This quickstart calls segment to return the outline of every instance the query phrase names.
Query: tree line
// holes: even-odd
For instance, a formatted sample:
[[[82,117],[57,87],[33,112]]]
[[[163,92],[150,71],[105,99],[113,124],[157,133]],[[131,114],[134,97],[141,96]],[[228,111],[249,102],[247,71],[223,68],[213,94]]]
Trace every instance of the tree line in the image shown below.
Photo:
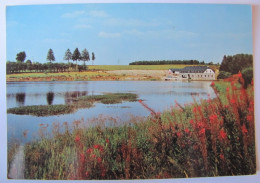
[[[12,73],[21,72],[33,72],[31,71],[38,72],[56,72],[75,71],[80,71],[87,70],[86,61],[90,61],[90,57],[89,52],[85,49],[80,53],[79,49],[77,47],[72,54],[70,50],[71,49],[67,49],[64,56],[64,60],[68,61],[68,63],[67,64],[63,63],[52,63],[56,60],[55,59],[54,53],[52,49],[49,49],[47,55],[46,60],[50,62],[46,63],[33,62],[30,60],[28,60],[25,63],[26,55],[25,51],[24,51],[17,53],[16,58],[16,62],[7,61],[6,66],[6,70],[8,74]],[[92,52],[91,55],[92,65],[96,58],[94,52]],[[78,65],[78,61],[83,61],[83,65]],[[76,61],[76,64],[70,63],[70,60]]]
[[[246,85],[250,83],[253,78],[253,55],[249,54],[235,54],[237,55],[229,56],[224,55],[219,70],[220,71],[218,77],[218,79],[224,79],[229,77],[234,74],[238,74],[240,72],[242,73],[244,80],[245,78],[245,83]]]
[[[63,72],[74,71],[77,69],[78,72],[82,71],[87,70],[87,66],[85,65],[78,65],[71,63],[50,63],[52,62],[45,63],[33,62],[32,64],[31,60],[27,60],[26,62],[12,62],[8,61],[6,64],[6,70],[7,74],[17,73],[26,72]]]
[[[199,62],[201,61],[195,60],[159,60],[155,61],[137,61],[129,63],[129,65],[175,65],[173,64],[178,65],[179,64],[190,65],[213,65],[213,62],[206,63],[203,61]]]

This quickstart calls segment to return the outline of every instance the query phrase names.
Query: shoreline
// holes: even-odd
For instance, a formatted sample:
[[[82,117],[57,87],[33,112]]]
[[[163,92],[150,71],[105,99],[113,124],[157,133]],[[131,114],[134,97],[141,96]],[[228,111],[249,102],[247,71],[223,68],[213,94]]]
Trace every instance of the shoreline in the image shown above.
[[[48,73],[25,73],[7,74],[6,77],[6,82],[28,82],[57,81],[164,81],[167,77],[167,70],[112,70],[108,71],[96,71],[74,72],[70,72]],[[213,81],[211,80],[191,80],[194,81]]]

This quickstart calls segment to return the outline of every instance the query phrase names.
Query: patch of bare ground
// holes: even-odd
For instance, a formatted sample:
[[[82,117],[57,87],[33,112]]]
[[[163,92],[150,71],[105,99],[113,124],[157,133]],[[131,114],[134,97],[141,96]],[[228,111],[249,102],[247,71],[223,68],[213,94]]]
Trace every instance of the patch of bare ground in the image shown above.
[[[155,79],[160,80],[166,76],[167,74],[167,70],[114,70],[112,71],[106,71],[107,73],[115,75],[122,76],[124,77],[124,80],[138,80]]]

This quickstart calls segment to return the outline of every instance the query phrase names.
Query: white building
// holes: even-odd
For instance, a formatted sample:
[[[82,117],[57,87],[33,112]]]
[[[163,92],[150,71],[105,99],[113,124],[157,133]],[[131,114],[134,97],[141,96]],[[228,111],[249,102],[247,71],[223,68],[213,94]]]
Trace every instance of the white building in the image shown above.
[[[210,67],[206,66],[186,66],[185,68],[181,69],[169,69],[169,74],[168,78],[181,79],[201,80],[215,80],[215,73]]]

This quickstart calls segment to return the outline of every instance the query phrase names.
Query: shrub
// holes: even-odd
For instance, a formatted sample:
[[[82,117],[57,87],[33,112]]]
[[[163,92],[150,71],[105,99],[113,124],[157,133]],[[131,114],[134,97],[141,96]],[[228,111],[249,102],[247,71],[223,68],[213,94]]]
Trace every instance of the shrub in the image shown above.
[[[217,79],[225,79],[231,76],[231,73],[229,72],[224,71],[220,71],[219,75],[218,75]]]
[[[245,82],[245,86],[247,89],[248,83],[249,85],[252,81],[253,77],[253,68],[251,67],[249,67],[244,69],[243,68],[242,72],[241,72]]]

